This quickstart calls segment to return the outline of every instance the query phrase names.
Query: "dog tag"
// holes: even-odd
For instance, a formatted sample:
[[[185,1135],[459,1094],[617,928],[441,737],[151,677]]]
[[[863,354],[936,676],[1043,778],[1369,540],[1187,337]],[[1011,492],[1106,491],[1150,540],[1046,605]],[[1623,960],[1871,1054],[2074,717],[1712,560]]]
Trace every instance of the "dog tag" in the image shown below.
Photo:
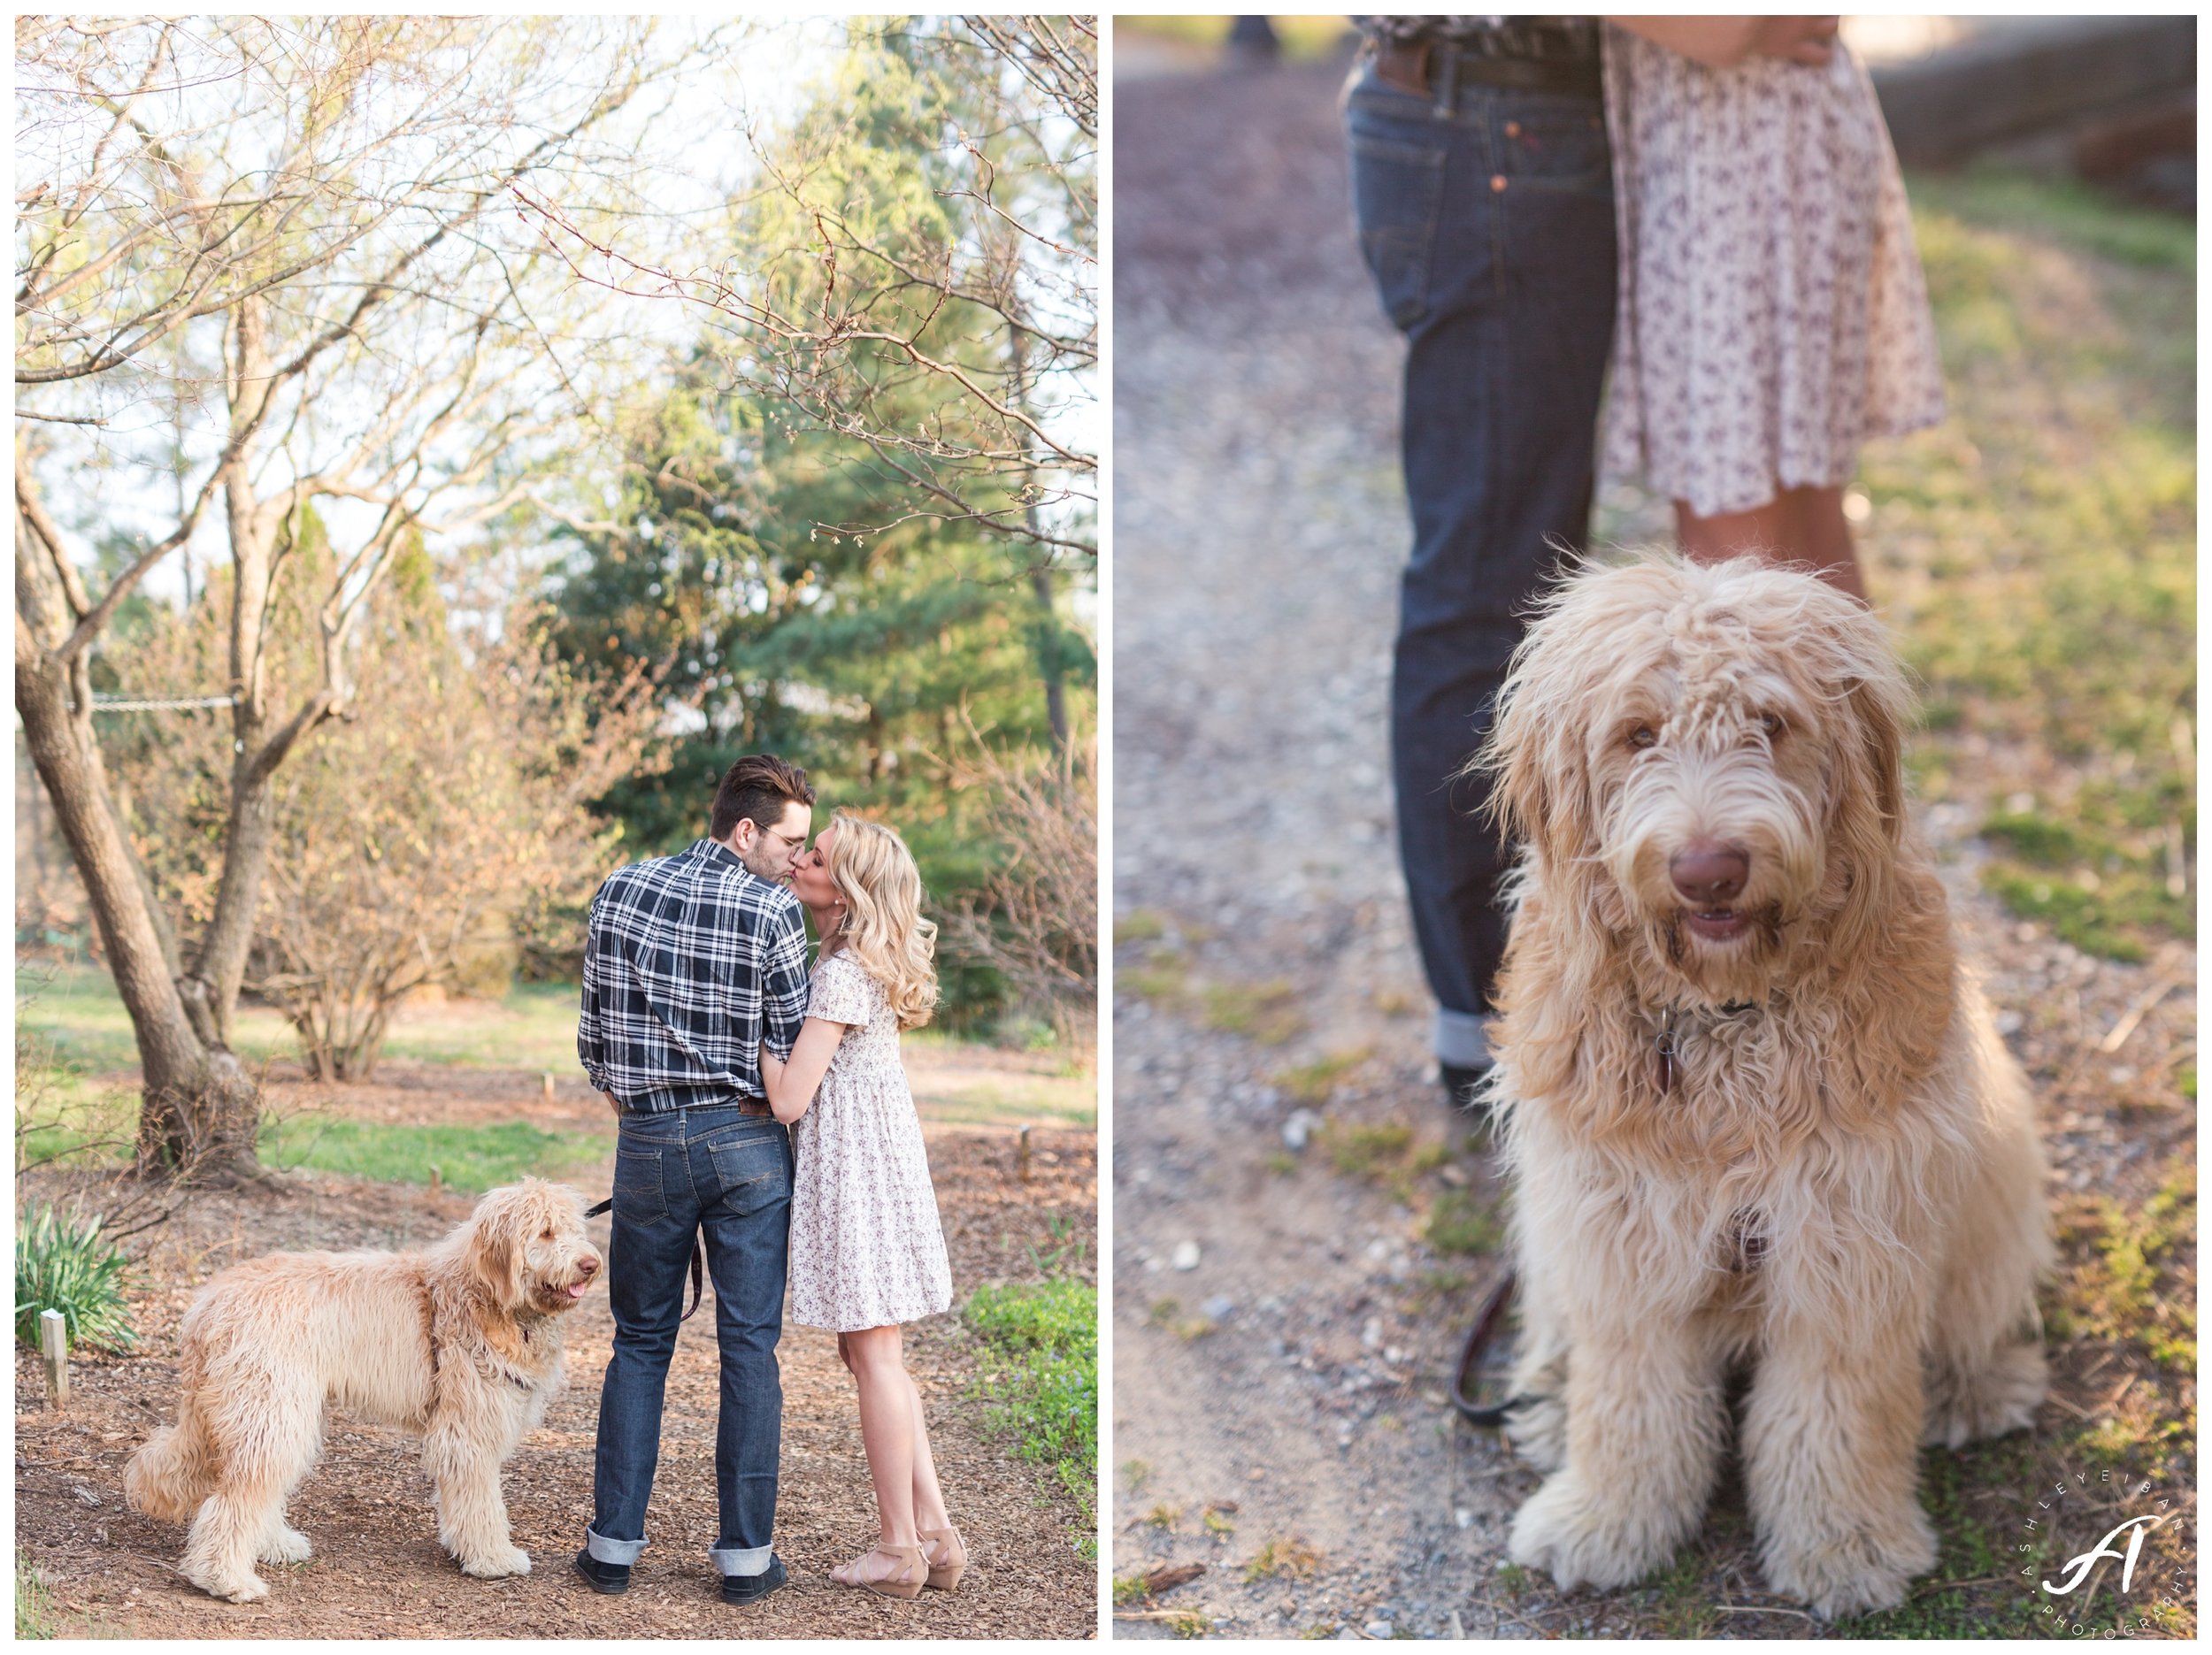
[[[1655,1046],[1655,1077],[1658,1091],[1663,1096],[1671,1093],[1675,1081],[1675,1061],[1671,1042],[1663,1034]]]

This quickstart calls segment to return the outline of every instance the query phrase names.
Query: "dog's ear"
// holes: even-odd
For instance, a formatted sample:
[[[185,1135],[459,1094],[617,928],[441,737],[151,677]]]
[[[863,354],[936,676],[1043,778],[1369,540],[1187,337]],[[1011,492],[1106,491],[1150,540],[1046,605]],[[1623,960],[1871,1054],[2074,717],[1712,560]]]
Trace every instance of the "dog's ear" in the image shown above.
[[[1886,660],[1854,677],[1841,702],[1843,728],[1837,732],[1831,839],[1847,880],[1842,906],[1833,920],[1835,946],[1845,953],[1862,947],[1887,911],[1893,890],[1893,874],[1904,829],[1905,795],[1902,755],[1906,727],[1911,715],[1911,696],[1901,673]]]
[[[517,1191],[503,1190],[490,1192],[480,1203],[473,1216],[469,1255],[471,1263],[488,1294],[502,1306],[511,1306],[521,1302],[526,1257],[527,1205],[515,1199]]]
[[[1486,772],[1492,780],[1483,813],[1511,840],[1540,848],[1555,872],[1563,874],[1589,850],[1592,798],[1580,725],[1542,676],[1542,664],[1525,649],[1515,662],[1481,749],[1466,770]]]

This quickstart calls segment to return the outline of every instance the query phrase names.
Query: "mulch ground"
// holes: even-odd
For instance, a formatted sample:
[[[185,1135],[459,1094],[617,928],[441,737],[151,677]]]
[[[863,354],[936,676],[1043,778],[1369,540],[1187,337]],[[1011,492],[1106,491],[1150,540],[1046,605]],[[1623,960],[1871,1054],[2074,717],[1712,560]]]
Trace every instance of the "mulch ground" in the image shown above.
[[[593,1293],[568,1322],[569,1386],[508,1466],[503,1481],[516,1540],[534,1559],[530,1575],[495,1582],[466,1579],[440,1548],[415,1445],[403,1435],[334,1418],[322,1460],[290,1506],[291,1522],[313,1541],[315,1558],[292,1568],[262,1565],[271,1598],[245,1606],[210,1599],[174,1573],[185,1531],[124,1509],[120,1477],[126,1458],[173,1409],[177,1323],[196,1287],[231,1261],[287,1248],[419,1245],[467,1215],[470,1197],[337,1177],[295,1174],[197,1199],[156,1233],[138,1278],[139,1355],[78,1360],[69,1410],[48,1411],[37,1359],[19,1350],[16,1365],[18,1552],[47,1587],[60,1636],[265,1637],[1083,1637],[1095,1635],[1095,1568],[1071,1544],[1076,1510],[987,1427],[972,1343],[954,1314],[910,1327],[906,1358],[925,1400],[941,1478],[972,1555],[959,1591],[895,1603],[836,1586],[827,1571],[872,1544],[875,1524],[853,1392],[829,1334],[790,1326],[781,1347],[785,1408],[777,1544],[792,1583],[760,1606],[724,1605],[705,1550],[717,1535],[712,1463],[718,1372],[710,1303],[684,1329],[672,1365],[647,1551],[625,1597],[595,1596],[570,1567],[588,1517],[598,1392],[613,1330],[604,1293]],[[929,1156],[960,1295],[987,1283],[1037,1279],[1033,1256],[1082,1237],[1086,1267],[1095,1252],[1095,1144],[1089,1133],[1036,1131],[1026,1179],[1018,1175],[1012,1133],[932,1129]],[[606,1167],[575,1177],[589,1191],[606,1188]]]

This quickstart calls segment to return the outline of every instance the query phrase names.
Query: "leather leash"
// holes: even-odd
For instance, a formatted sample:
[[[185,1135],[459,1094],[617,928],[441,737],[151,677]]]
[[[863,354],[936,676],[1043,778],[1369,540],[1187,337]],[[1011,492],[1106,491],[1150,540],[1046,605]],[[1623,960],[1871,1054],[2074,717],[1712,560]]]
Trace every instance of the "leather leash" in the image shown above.
[[[1453,1400],[1460,1414],[1475,1426],[1495,1429],[1504,1426],[1513,1412],[1539,1399],[1518,1392],[1498,1405],[1479,1405],[1470,1393],[1471,1383],[1475,1379],[1480,1361],[1513,1299],[1517,1284],[1516,1275],[1509,1269],[1496,1284],[1471,1327],[1462,1352],[1453,1387]]]
[[[680,1318],[680,1322],[689,1320],[699,1307],[703,1296],[705,1264],[703,1238],[695,1230],[690,1269],[691,1303]],[[614,1200],[611,1198],[588,1208],[585,1214],[588,1219],[611,1214]]]

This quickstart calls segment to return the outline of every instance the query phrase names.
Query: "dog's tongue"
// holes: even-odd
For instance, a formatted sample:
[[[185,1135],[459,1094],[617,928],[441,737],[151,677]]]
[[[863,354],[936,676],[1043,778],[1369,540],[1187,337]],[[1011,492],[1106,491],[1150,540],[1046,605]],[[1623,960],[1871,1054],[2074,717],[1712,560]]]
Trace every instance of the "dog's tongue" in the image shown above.
[[[579,1299],[586,1293],[588,1285],[588,1282],[579,1282],[572,1284],[566,1290],[572,1298]]]

